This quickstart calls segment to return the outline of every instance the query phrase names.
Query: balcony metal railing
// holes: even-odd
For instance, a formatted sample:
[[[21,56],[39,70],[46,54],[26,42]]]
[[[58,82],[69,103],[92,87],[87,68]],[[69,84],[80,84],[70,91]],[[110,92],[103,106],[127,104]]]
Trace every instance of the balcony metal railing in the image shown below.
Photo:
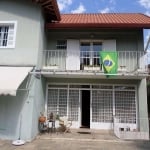
[[[146,52],[140,51],[142,52],[136,51],[117,51],[118,53],[118,71],[133,72],[135,71],[148,72],[147,65],[150,64],[150,52],[144,53]],[[54,66],[61,70],[66,70],[66,55],[68,58],[67,53],[67,51],[65,50],[45,50],[43,56],[43,66],[47,67],[51,67]],[[80,70],[85,70],[85,66],[89,66],[92,67],[92,70],[96,69],[98,66],[100,71],[101,69],[102,71],[101,59],[99,55],[99,52],[87,51],[81,51],[80,54]],[[74,61],[73,59],[72,61]]]
[[[43,66],[49,68],[51,67],[52,69],[54,68],[63,70],[67,70],[65,69],[66,65],[66,50],[44,50],[43,53]]]
[[[118,51],[118,66],[121,70],[123,68],[128,72],[133,72],[137,70],[137,71],[146,72],[148,71],[147,68],[148,63],[150,63],[150,62],[147,61],[149,61],[150,57],[150,53],[146,52],[148,53],[141,51],[142,52],[138,51]]]

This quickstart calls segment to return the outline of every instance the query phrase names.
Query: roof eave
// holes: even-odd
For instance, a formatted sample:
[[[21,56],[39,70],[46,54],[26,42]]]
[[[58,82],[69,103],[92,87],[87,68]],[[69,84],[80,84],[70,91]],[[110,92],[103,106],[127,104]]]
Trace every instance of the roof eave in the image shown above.
[[[40,4],[44,11],[45,17],[48,22],[51,22],[52,20],[55,21],[60,21],[61,19],[60,13],[57,2],[56,0],[31,0],[34,2],[38,4]]]
[[[71,29],[78,28],[137,28],[150,29],[150,24],[134,24],[128,23],[124,24],[120,23],[113,24],[109,23],[109,24],[104,23],[103,25],[103,23],[99,24],[100,23],[96,24],[91,23],[87,24],[83,23],[79,24],[73,24],[69,23],[71,24],[66,23],[68,24],[53,23],[47,23],[46,26],[47,29],[67,29],[67,28]]]

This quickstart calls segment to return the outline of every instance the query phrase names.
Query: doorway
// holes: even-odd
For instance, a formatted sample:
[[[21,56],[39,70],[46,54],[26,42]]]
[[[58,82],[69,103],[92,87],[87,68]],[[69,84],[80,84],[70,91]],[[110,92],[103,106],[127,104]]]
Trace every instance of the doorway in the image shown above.
[[[82,93],[81,100],[82,98],[81,109],[82,107],[81,112],[81,128],[90,128],[90,90],[82,90]]]

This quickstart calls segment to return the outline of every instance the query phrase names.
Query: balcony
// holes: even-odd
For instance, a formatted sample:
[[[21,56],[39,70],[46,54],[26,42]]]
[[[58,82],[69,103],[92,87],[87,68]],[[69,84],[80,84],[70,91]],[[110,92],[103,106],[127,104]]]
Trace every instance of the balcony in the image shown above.
[[[117,51],[118,53],[118,74],[119,72],[128,73],[138,72],[141,73],[148,73],[148,70],[147,65],[150,64],[150,52],[144,53],[146,52],[128,51]],[[44,50],[43,55],[43,70],[51,71],[55,70],[64,71],[68,71],[67,67],[66,69],[67,61],[67,57],[71,57],[69,56],[67,56],[67,51],[65,50]],[[94,52],[84,51],[79,53],[80,56],[75,56],[80,58],[77,60],[81,62],[76,63],[77,65],[80,64],[79,69],[75,71],[77,71],[81,70],[85,72],[86,71],[90,71],[103,72],[103,70],[102,66],[100,62],[101,62],[99,55],[99,52]],[[74,61],[76,60],[72,60],[70,61]]]
[[[43,55],[43,69],[48,70],[66,70],[66,50],[44,50]]]

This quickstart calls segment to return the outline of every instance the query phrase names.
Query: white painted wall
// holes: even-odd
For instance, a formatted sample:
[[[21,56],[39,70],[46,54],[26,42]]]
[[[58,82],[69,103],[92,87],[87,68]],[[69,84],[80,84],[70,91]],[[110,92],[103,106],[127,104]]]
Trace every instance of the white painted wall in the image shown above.
[[[41,8],[37,5],[33,3],[29,0],[30,1],[18,0],[4,0],[0,2],[0,21],[13,21],[13,20],[17,21],[17,26],[16,41],[15,48],[5,48],[0,49],[0,65],[13,65],[28,66],[26,65],[36,66],[36,64],[38,69],[41,66],[42,52],[45,46],[44,18],[41,12]],[[38,118],[40,114],[44,108],[44,97],[45,91],[43,88],[44,84],[42,80],[36,79],[33,75],[29,93],[27,95],[27,91],[23,90],[21,91],[17,91],[17,96],[12,97],[12,96],[0,96],[0,138],[5,139],[9,139],[16,140],[19,136],[20,116],[22,116],[21,123],[21,139],[29,141],[33,139],[37,135],[38,131]],[[26,88],[26,81],[24,81],[20,87],[22,89]]]
[[[16,96],[5,96],[1,95],[0,98],[0,134],[0,138],[5,139],[10,139],[14,140],[19,138],[19,133],[20,121],[20,117],[22,113],[22,110],[25,105],[27,105],[28,109],[30,109],[31,104],[28,104],[26,100],[27,100],[28,94],[26,90],[18,90]],[[25,136],[23,137],[29,137],[30,132],[29,134],[28,130],[30,129],[28,126],[29,122],[28,120],[28,125],[26,122],[26,127],[22,129],[25,130]],[[19,88],[22,89],[26,89],[27,77],[24,82],[21,84]],[[31,118],[30,111],[28,111],[27,110],[26,115],[28,115],[28,119],[22,117],[22,120],[26,120],[26,121]]]
[[[3,65],[20,65],[24,66],[31,65],[36,65],[36,64],[38,60],[38,54],[40,38],[41,37],[40,32],[41,24],[40,26],[41,16],[41,8],[30,0],[25,1],[23,0],[1,0],[0,3],[0,21],[16,21],[17,25],[16,32],[16,38],[15,47],[13,48],[0,48],[0,64]]]
[[[138,107],[139,115],[138,113],[139,117],[138,115],[139,119],[139,127],[140,131],[149,133],[149,124],[148,115],[147,100],[147,95],[146,82],[146,78],[145,78],[141,80],[139,84],[138,91],[138,96],[139,102],[138,100],[139,105],[138,103]]]
[[[69,70],[80,70],[80,47],[79,40],[73,39],[68,39],[67,42],[67,52],[66,65],[66,69]]]

